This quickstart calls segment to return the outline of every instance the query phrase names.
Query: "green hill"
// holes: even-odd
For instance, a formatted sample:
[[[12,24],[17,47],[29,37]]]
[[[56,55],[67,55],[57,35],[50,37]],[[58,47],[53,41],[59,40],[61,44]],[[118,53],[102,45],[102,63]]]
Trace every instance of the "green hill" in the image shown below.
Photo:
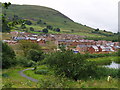
[[[51,8],[41,6],[29,5],[12,5],[9,7],[10,8],[6,10],[6,12],[9,17],[14,17],[12,16],[16,15],[22,18],[31,20],[34,24],[31,26],[37,29],[38,27],[38,29],[42,27],[40,25],[36,25],[36,22],[39,20],[41,20],[45,22],[46,23],[48,24],[46,25],[52,25],[52,26],[57,28],[57,27],[61,29],[62,32],[67,33],[76,34],[89,37],[95,37],[93,38],[100,37],[98,38],[103,37],[101,38],[108,36],[112,36],[113,34],[114,33],[110,32],[99,30],[99,32],[95,32],[95,29],[87,26],[85,25],[80,24],[75,22],[68,17],[64,15],[58,11]],[[72,32],[73,31],[75,32]]]
[[[14,15],[14,14],[19,16],[20,17],[26,18],[29,19],[36,19],[34,20],[38,19],[36,20],[40,19],[47,23],[47,24],[55,26],[60,28],[69,29],[74,29],[76,31],[84,31],[82,30],[86,31],[93,30],[92,28],[88,27],[85,26],[80,24],[76,23],[72,20],[58,11],[57,11],[53,9],[41,6],[25,5],[11,5],[7,11],[7,12],[9,16]]]

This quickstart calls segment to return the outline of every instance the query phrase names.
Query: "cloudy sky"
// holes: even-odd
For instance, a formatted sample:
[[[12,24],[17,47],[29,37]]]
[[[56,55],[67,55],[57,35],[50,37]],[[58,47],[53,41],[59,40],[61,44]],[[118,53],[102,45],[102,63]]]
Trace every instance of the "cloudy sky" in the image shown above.
[[[120,1],[120,0],[2,0],[2,2],[11,2],[13,4],[23,4],[38,5],[43,6],[50,7],[59,11],[67,16],[76,22],[95,28],[99,28],[99,29],[115,32],[119,31],[118,30],[118,1]]]

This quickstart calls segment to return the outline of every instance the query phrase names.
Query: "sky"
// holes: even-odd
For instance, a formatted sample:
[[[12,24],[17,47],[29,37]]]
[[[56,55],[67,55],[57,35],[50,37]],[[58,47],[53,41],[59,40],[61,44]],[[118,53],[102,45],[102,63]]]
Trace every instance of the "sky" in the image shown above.
[[[120,0],[0,0],[0,2],[11,2],[13,4],[20,4],[37,5],[49,7],[59,11],[70,18],[76,22],[95,28],[99,28],[101,30],[105,30],[113,32],[118,32],[118,3]]]

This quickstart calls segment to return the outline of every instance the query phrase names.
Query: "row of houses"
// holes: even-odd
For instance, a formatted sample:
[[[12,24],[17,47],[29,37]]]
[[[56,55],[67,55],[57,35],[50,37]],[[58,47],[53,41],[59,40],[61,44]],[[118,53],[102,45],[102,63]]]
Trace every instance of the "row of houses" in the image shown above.
[[[80,52],[81,53],[89,52],[90,53],[106,53],[115,52],[120,49],[119,42],[115,42],[102,40],[98,41],[91,40],[87,40],[81,39],[83,40],[60,40],[56,41],[56,43],[58,46],[62,45],[66,46],[66,49],[71,49],[76,53]]]
[[[13,39],[11,40],[3,40],[3,42],[5,42],[9,44],[19,44],[17,43],[21,40],[27,40],[32,42],[37,43],[40,45],[46,44],[46,39],[45,38],[41,38],[29,37],[13,37]]]
[[[71,46],[84,45],[103,45],[106,46],[104,45],[109,46],[119,46],[119,42],[115,42],[102,40],[97,41],[91,40],[86,40],[83,39],[79,40],[59,40],[55,42],[55,43],[59,45],[63,44],[64,45]]]
[[[71,49],[75,52],[78,52],[82,53],[86,52],[95,53],[105,53],[114,52],[118,50],[119,48],[120,50],[119,42],[116,42],[101,40],[96,41],[92,40],[88,40],[82,39],[83,37],[79,35],[63,34],[39,34],[41,35],[29,33],[24,32],[20,32],[14,31],[16,32],[11,32],[11,40],[2,40],[5,42],[9,44],[16,44],[21,40],[28,40],[32,42],[37,43],[40,45],[46,45],[47,40],[48,41],[53,42],[56,46],[65,45],[66,47],[66,49]]]
[[[99,45],[101,46],[93,45],[77,45],[75,49],[71,48],[74,52],[78,52],[83,53],[87,52],[92,53],[105,53],[116,52],[119,48],[120,50],[120,46],[103,46]]]
[[[75,40],[79,39],[77,40],[84,38],[85,36],[76,35],[70,34],[35,34],[24,32],[12,31],[14,32],[10,32],[11,36],[17,37],[17,36],[21,37],[19,36],[29,37],[33,37],[42,38],[46,38],[48,40],[53,40],[53,41],[57,40],[68,39]]]

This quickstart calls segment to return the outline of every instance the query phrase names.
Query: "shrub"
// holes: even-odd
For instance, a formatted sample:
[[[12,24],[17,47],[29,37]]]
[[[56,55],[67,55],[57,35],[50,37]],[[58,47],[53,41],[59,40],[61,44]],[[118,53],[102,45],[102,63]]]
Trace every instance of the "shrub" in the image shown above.
[[[97,73],[94,71],[98,68],[97,67],[93,62],[88,62],[86,59],[86,55],[78,54],[80,53],[76,54],[71,51],[63,51],[61,52],[57,52],[53,54],[52,54],[47,58],[47,62],[51,68],[52,67],[54,70],[55,68],[55,73],[59,75],[65,76],[71,78],[75,80],[84,78],[88,78],[90,76],[94,76],[94,73]]]
[[[43,58],[42,53],[43,55],[43,52],[39,50],[38,52],[38,50],[30,49],[27,53],[27,58],[36,62],[42,60]]]
[[[15,53],[12,48],[7,45],[6,43],[2,43],[2,54],[0,53],[2,56],[2,68],[5,69],[3,68],[8,68],[14,65],[16,65],[15,55],[16,57]],[[1,43],[1,42],[0,41],[0,43]]]
[[[47,28],[48,29],[52,30],[54,28],[50,25],[48,25]]]
[[[3,88],[12,88],[13,84],[14,83],[9,82],[7,84],[6,82],[3,86]]]
[[[24,40],[20,40],[19,43],[20,43],[20,47],[23,51],[25,56],[27,56],[27,54],[30,49],[41,50],[40,44],[39,46],[37,43],[32,43],[34,42]]]
[[[34,31],[34,28],[32,27],[30,27],[30,31]]]
[[[26,67],[28,66],[28,62],[31,60],[29,60],[25,57],[20,56],[16,58],[18,59],[16,60],[18,65]]]
[[[25,29],[26,27],[25,23],[22,23],[21,28],[21,29]]]
[[[32,60],[30,60],[27,64],[26,66],[28,67],[32,67],[36,66],[36,62]]]
[[[48,29],[44,28],[42,31],[44,32],[42,33],[48,33]]]
[[[60,32],[60,28],[55,28],[54,31],[59,32]]]
[[[25,24],[30,25],[32,24],[32,22],[28,20],[25,20]]]
[[[108,77],[109,75],[114,78],[117,78],[118,76],[118,69],[115,69],[103,67],[98,67],[100,68],[96,69],[96,75],[95,73],[96,78]]]
[[[37,70],[36,69],[35,74],[43,74],[44,75],[48,73],[48,70],[40,69],[42,70]]]
[[[37,87],[40,88],[59,88],[63,87],[63,82],[59,79],[55,77],[51,76],[46,76],[48,77],[42,78],[39,80],[38,85]]]
[[[10,76],[6,73],[4,73],[3,72],[2,77],[6,77],[5,78]]]

